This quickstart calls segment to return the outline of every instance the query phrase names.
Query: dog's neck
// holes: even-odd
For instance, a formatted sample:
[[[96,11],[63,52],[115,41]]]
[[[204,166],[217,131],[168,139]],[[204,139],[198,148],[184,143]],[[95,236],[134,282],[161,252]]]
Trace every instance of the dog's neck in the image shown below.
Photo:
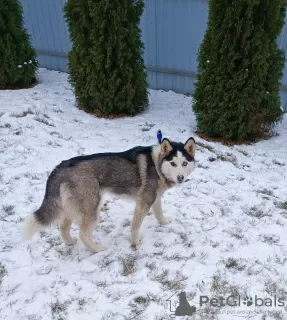
[[[159,179],[163,185],[164,186],[168,188],[170,188],[174,186],[175,184],[175,182],[170,180],[167,178],[165,176],[162,172],[159,163],[160,165],[159,157],[160,159],[160,155],[161,147],[162,146],[158,145],[152,148],[152,157]]]

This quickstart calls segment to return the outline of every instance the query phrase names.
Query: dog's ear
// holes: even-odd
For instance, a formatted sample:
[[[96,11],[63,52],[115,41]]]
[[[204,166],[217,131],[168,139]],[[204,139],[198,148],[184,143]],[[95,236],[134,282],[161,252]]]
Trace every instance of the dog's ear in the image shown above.
[[[161,142],[161,151],[164,153],[169,153],[172,149],[172,147],[170,141],[166,138],[164,138]]]
[[[195,153],[195,141],[193,137],[191,137],[185,142],[184,147],[184,148],[190,156],[194,157]]]

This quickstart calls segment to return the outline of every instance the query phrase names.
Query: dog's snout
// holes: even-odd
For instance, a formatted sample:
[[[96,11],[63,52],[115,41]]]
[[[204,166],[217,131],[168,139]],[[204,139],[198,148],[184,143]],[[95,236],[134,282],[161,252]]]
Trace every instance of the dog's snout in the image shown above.
[[[179,175],[177,176],[178,182],[182,182],[184,180],[184,176],[183,175]]]

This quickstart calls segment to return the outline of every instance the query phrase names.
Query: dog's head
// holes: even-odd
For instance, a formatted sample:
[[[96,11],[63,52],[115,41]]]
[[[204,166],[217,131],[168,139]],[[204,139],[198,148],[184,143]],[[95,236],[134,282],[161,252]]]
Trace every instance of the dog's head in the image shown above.
[[[194,158],[195,152],[195,140],[191,137],[184,143],[186,144],[181,143],[173,142],[166,138],[163,139],[161,143],[161,148],[160,152],[161,156],[161,170],[164,176],[172,183],[181,183],[185,182],[188,175],[194,170],[195,166],[195,162]]]

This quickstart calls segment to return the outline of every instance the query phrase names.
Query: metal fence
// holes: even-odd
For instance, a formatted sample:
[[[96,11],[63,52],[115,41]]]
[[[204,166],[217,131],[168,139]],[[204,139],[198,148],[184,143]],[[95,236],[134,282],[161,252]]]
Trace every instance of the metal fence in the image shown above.
[[[208,10],[208,0],[145,0],[145,10],[140,25],[142,32],[142,38],[145,45],[144,59],[148,73],[149,88],[155,89],[172,90],[179,93],[192,93],[197,67],[197,53],[206,29]],[[63,15],[63,6],[67,0],[20,0],[23,6],[25,24],[32,37],[33,44],[37,51],[40,66],[49,69],[58,70],[67,72],[67,54],[71,47],[68,31]],[[287,112],[287,65],[286,63],[281,93],[283,107]],[[278,40],[278,45],[287,52],[287,35],[285,31],[285,26]]]

